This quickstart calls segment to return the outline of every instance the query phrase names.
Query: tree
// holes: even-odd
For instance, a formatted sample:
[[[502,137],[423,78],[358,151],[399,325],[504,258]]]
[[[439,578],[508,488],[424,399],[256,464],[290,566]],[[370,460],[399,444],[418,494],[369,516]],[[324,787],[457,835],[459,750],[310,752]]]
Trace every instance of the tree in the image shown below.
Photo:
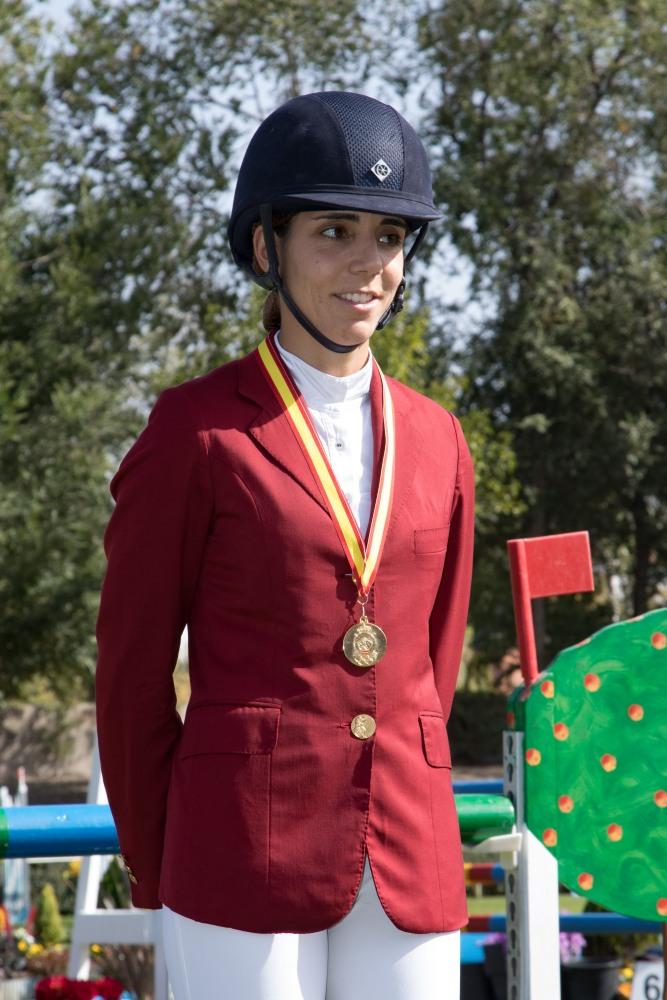
[[[112,505],[105,485],[143,421],[147,408],[164,385],[228,360],[247,349],[258,330],[248,331],[247,284],[232,273],[225,240],[225,198],[236,139],[263,110],[252,99],[259,69],[267,85],[256,96],[266,104],[309,82],[323,85],[341,73],[362,74],[373,36],[354,4],[238,4],[91,0],[76,9],[68,38],[48,57],[43,47],[45,25],[31,14],[26,0],[10,0],[0,11],[0,455],[1,476],[0,509],[0,697],[26,696],[41,676],[60,700],[91,696],[95,657],[94,624],[104,564],[101,540]],[[285,47],[274,44],[279,36],[290,39]]]
[[[504,431],[515,450],[526,515],[481,531],[477,565],[492,565],[507,535],[590,529],[602,600],[609,591],[609,578],[630,562],[626,613],[644,611],[664,574],[667,555],[667,411],[662,403],[667,389],[667,255],[665,251],[665,150],[667,143],[664,0],[624,4],[591,0],[475,0],[450,0],[420,20],[420,41],[430,90],[424,93],[437,160],[437,186],[451,238],[473,266],[473,293],[494,303],[460,358],[467,376],[465,406],[487,412],[495,428]],[[485,650],[497,658],[512,636],[505,575],[503,598],[484,617],[476,597],[475,626],[483,616],[491,639]],[[556,648],[576,637],[577,629],[595,627],[611,610],[582,600],[573,603],[569,624],[562,614]]]
[[[65,938],[65,931],[53,885],[47,882],[42,888],[39,895],[35,920],[35,937],[44,947],[48,948],[62,943]]]
[[[0,590],[0,697],[19,696],[32,677],[49,676],[52,689],[63,699],[91,695],[95,612],[103,565],[101,535],[110,507],[105,488],[109,451],[127,432],[132,415],[119,392],[127,378],[129,352],[119,353],[119,328],[132,329],[136,304],[113,269],[113,258],[99,251],[101,234],[113,234],[113,205],[106,213],[82,184],[76,199],[67,201],[54,178],[54,150],[64,148],[51,112],[48,84],[48,61],[42,46],[42,25],[19,0],[2,7],[0,24],[0,116],[4,126],[0,143],[0,367]]]
[[[54,444],[53,423],[42,420],[45,406],[52,407],[65,421],[71,417],[75,401],[67,391],[66,370],[68,363],[66,345],[57,342],[52,328],[36,337],[35,324],[49,313],[40,276],[52,257],[37,228],[32,205],[40,192],[40,180],[47,161],[48,118],[45,91],[46,63],[40,49],[40,31],[37,19],[29,15],[26,3],[18,1],[5,5],[0,13],[0,122],[0,231],[0,459],[3,486],[0,495],[0,599],[3,607],[0,622],[0,691],[4,696],[16,693],[22,679],[37,665],[57,658],[60,651],[51,629],[46,644],[41,630],[45,618],[53,618],[55,604],[60,615],[76,597],[79,585],[72,576],[88,573],[77,524],[69,524],[68,507],[74,493],[83,486],[85,475],[72,474],[61,451]],[[72,544],[64,544],[64,532],[73,527]],[[77,631],[76,622],[67,623],[65,632]],[[71,659],[62,674],[71,676]],[[72,660],[78,659],[78,650],[73,649]],[[91,459],[83,452],[84,465]]]

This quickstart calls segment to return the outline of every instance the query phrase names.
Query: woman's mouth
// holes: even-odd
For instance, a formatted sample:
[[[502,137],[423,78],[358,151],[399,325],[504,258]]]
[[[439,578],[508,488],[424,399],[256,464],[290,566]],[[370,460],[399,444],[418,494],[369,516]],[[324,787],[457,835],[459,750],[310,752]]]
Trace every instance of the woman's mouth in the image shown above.
[[[366,311],[372,307],[373,303],[377,301],[378,297],[372,293],[360,292],[345,292],[341,293],[335,293],[334,297],[343,302],[360,311]]]

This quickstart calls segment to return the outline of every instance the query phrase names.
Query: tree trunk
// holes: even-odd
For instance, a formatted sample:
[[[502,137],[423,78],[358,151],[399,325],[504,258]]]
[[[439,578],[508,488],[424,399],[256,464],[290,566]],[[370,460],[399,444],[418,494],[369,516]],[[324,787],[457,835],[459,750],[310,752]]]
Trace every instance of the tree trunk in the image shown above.
[[[644,496],[636,493],[632,505],[632,513],[634,524],[634,544],[635,550],[633,596],[633,612],[634,616],[643,614],[647,610],[648,594],[648,573],[650,552],[648,515]]]

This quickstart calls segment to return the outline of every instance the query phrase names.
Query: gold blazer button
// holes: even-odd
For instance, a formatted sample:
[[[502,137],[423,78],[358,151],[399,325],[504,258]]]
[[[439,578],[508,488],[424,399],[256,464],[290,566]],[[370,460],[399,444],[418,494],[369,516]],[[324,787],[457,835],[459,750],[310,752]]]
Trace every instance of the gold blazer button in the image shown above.
[[[354,717],[351,722],[350,727],[353,735],[359,739],[367,739],[375,733],[376,729],[376,722],[372,716],[365,714],[361,714]]]
[[[123,866],[125,869],[131,882],[134,884],[138,884],[138,881],[131,868],[124,856],[121,854],[120,856]]]

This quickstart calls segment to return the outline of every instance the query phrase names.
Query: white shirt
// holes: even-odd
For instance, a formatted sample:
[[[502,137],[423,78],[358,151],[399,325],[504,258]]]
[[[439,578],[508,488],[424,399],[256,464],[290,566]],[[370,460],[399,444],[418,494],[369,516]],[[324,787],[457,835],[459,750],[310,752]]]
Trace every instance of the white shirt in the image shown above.
[[[336,376],[323,372],[283,348],[276,333],[275,342],[282,359],[307,404],[313,423],[319,435],[339,485],[359,526],[361,534],[365,537],[371,513],[371,490],[374,454],[370,399],[370,387],[373,363],[371,353],[362,369],[345,376]]]

